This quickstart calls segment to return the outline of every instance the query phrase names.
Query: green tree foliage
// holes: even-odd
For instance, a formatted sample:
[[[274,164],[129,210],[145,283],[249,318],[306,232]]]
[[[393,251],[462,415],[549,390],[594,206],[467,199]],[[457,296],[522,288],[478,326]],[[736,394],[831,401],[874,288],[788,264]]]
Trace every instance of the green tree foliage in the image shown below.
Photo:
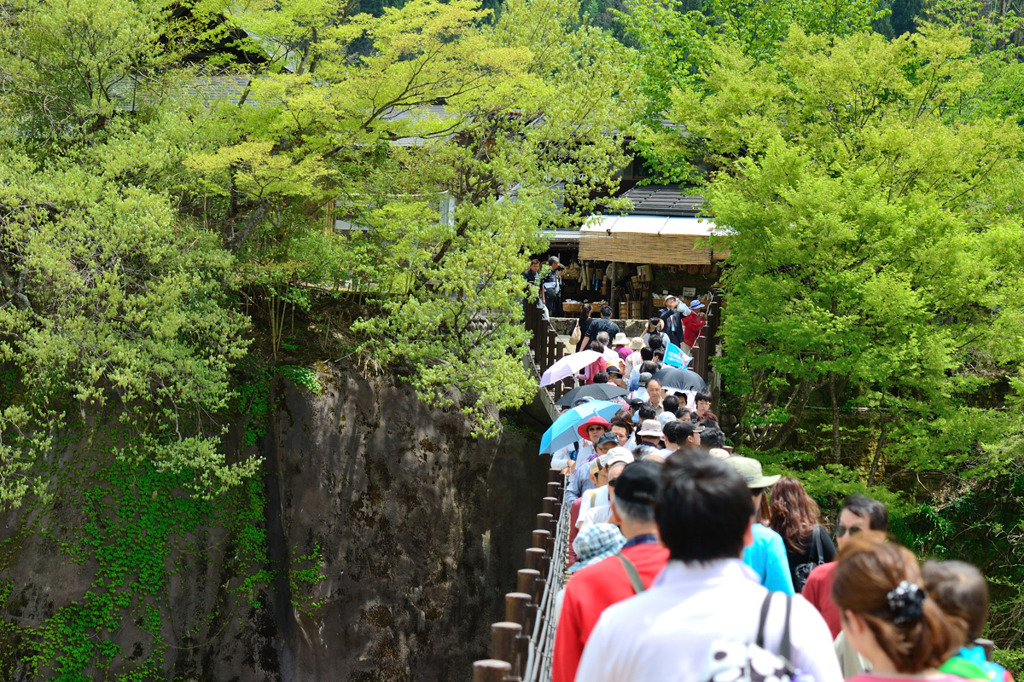
[[[220,428],[205,419],[222,408],[228,391],[227,368],[245,352],[243,317],[223,306],[224,293],[220,283],[232,261],[207,234],[176,223],[166,198],[138,188],[119,187],[74,166],[41,169],[26,158],[7,156],[0,164],[0,313],[0,362],[17,374],[18,381],[0,403],[0,460],[3,464],[0,498],[8,504],[47,479],[33,476],[35,463],[48,457],[51,446],[72,427],[115,415],[143,445],[130,456],[149,459],[164,467],[190,466],[206,472],[197,483],[203,491],[213,490],[252,469],[228,466],[218,448]]]
[[[0,505],[32,504],[44,519],[53,496],[80,514],[86,526],[60,543],[96,579],[77,603],[61,605],[39,628],[12,626],[38,674],[69,679],[167,677],[162,651],[184,643],[163,639],[171,619],[164,592],[178,552],[204,554],[201,528],[220,525],[239,546],[226,566],[231,586],[255,601],[266,575],[260,568],[259,498],[251,490],[256,462],[228,457],[220,441],[232,407],[252,418],[239,418],[245,446],[256,440],[271,409],[269,382],[282,375],[315,390],[316,376],[304,368],[253,361],[255,354],[287,349],[285,320],[304,310],[298,324],[322,325],[310,300],[358,294],[362,319],[345,339],[359,338],[362,363],[400,366],[426,399],[471,414],[482,433],[497,429],[494,407],[517,406],[536,390],[522,364],[527,342],[521,325],[524,255],[545,248],[540,228],[572,223],[601,205],[614,188],[637,96],[631,89],[631,53],[601,31],[582,25],[578,4],[539,0],[511,2],[499,21],[469,0],[416,0],[368,15],[347,1],[197,2],[186,8],[159,0],[18,0],[0,5]],[[122,621],[145,625],[146,652],[123,652],[114,643]],[[319,580],[316,552],[294,561],[293,588]],[[219,50],[213,59],[197,65],[194,55]],[[346,236],[335,231],[335,219],[354,227]],[[241,517],[220,518],[240,500]],[[232,388],[230,376],[252,379]]]
[[[482,24],[488,14],[472,2],[413,1],[375,17],[364,13],[339,22],[333,4],[283,3],[251,8],[237,21],[259,35],[258,44],[288,69],[271,69],[248,82],[246,98],[255,105],[222,108],[222,134],[208,150],[190,155],[187,165],[201,184],[206,218],[220,224],[226,243],[241,258],[240,277],[271,300],[306,282],[367,290],[381,313],[365,317],[355,328],[367,337],[366,347],[380,363],[407,362],[413,384],[434,404],[464,408],[487,432],[497,425],[486,408],[517,406],[534,391],[521,364],[525,338],[520,322],[522,253],[542,249],[538,228],[571,221],[592,211],[615,184],[610,172],[624,160],[620,135],[630,117],[628,54],[615,40],[579,24],[578,5],[543,1],[509,3],[496,25]],[[366,229],[341,241],[313,214],[327,203],[337,216]],[[373,49],[363,56],[354,52],[356,41],[369,41]],[[304,15],[301,23],[287,19],[296,11]]]
[[[347,2],[197,2],[183,18],[160,0],[133,3],[25,0],[4,5],[0,28],[0,353],[7,390],[0,398],[4,501],[14,502],[45,479],[31,473],[69,419],[86,423],[100,407],[129,424],[140,437],[131,455],[210,472],[198,484],[204,491],[237,479],[253,466],[229,467],[217,445],[230,368],[248,346],[235,292],[278,354],[289,315],[308,307],[312,295],[362,291],[370,305],[354,332],[364,338],[363,352],[382,364],[405,364],[420,394],[439,405],[459,407],[477,419],[483,432],[497,428],[491,408],[518,406],[535,390],[521,364],[526,345],[521,323],[522,255],[544,248],[539,228],[574,222],[595,209],[614,187],[633,105],[628,51],[605,34],[580,24],[578,5],[539,0],[511,3],[497,23],[473,1],[416,0],[376,15],[354,13]],[[231,39],[231,53],[251,55],[238,65],[221,55],[212,64],[187,67],[181,60],[190,50]],[[334,233],[334,217],[361,228],[347,237]]]
[[[971,40],[971,52],[978,56],[978,68],[983,75],[973,98],[978,115],[1016,117],[1019,124],[1024,124],[1024,116],[1020,113],[1024,107],[1024,21],[1019,4],[1010,3],[966,2],[962,0],[941,0],[930,4],[922,25],[945,27]]]
[[[850,406],[872,407],[885,415],[868,482],[878,482],[878,466],[888,460],[890,471],[975,468],[977,473],[998,470],[1010,442],[992,432],[992,412],[959,409],[959,401],[1021,361],[1024,207],[1015,189],[1021,183],[1024,134],[1013,121],[978,114],[975,97],[982,75],[968,40],[947,29],[930,28],[913,37],[889,41],[869,32],[833,40],[794,29],[774,62],[757,64],[734,46],[721,47],[705,73],[702,87],[676,91],[672,113],[695,140],[679,139],[680,150],[702,150],[700,161],[717,169],[707,188],[708,205],[717,222],[732,229],[727,286],[731,295],[724,329],[726,354],[719,364],[748,419],[760,417],[776,426],[769,433],[778,443],[813,394],[832,406],[832,459],[840,458],[839,412]]]
[[[692,0],[638,0],[630,5],[629,12],[617,14],[629,35],[638,45],[638,68],[645,99],[644,121],[649,132],[638,139],[638,146],[651,168],[667,181],[698,185],[706,168],[691,165],[692,156],[680,155],[671,144],[665,145],[662,135],[672,139],[679,131],[664,118],[674,89],[697,86],[704,76],[704,67],[715,60],[714,53],[721,46],[731,46],[756,63],[773,61],[791,27],[795,25],[807,33],[827,36],[829,40],[865,31],[875,22],[885,17],[888,11],[875,0],[772,0],[752,3],[745,0],[711,0],[696,3]]]

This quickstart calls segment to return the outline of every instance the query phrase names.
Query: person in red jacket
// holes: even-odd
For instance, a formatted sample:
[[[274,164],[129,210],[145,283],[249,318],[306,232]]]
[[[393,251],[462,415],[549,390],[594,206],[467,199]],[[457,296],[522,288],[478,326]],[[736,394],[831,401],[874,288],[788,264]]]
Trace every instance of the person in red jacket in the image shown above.
[[[694,299],[689,306],[690,312],[682,321],[683,331],[683,342],[682,351],[690,355],[693,346],[697,339],[701,329],[707,324],[703,313],[699,313],[705,306],[701,303],[699,299]]]
[[[888,511],[882,503],[862,495],[855,494],[846,498],[841,508],[836,533],[836,539],[841,556],[843,547],[854,536],[861,536],[872,540],[883,541],[887,538]],[[828,625],[834,639],[842,629],[840,610],[833,600],[831,593],[837,562],[833,561],[818,566],[811,571],[801,595],[817,608]]]
[[[626,465],[615,479],[609,481],[610,490],[611,522],[619,526],[627,541],[619,553],[580,570],[572,576],[567,585],[556,632],[553,656],[553,682],[573,682],[587,640],[604,608],[633,596],[639,588],[646,589],[666,565],[670,552],[659,543],[653,505],[659,484],[660,464],[652,461],[638,461]],[[630,570],[635,570],[642,585],[635,585]]]

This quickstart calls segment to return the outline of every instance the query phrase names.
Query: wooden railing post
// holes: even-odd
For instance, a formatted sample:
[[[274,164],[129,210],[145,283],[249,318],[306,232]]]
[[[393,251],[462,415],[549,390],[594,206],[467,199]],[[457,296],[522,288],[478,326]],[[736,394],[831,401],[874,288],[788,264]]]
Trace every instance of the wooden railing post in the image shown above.
[[[522,635],[522,627],[519,623],[507,622],[492,623],[491,638],[491,659],[504,661],[510,664],[508,680],[519,679],[522,667],[519,655],[519,639]]]
[[[539,588],[540,577],[540,572],[532,569],[520,569],[517,573],[517,591],[532,595],[534,609],[539,605],[542,592]]]
[[[536,528],[549,531],[550,533],[554,533],[556,529],[556,523],[553,514],[541,512],[536,515]]]
[[[542,499],[542,508],[544,513],[548,513],[557,518],[557,512],[556,507],[559,506],[559,498],[553,497],[549,495],[549,496]]]
[[[473,682],[505,682],[507,676],[511,670],[511,665],[506,661],[490,659],[481,660],[475,661],[473,665]]]
[[[535,529],[532,533],[532,547],[542,549],[547,555],[547,542],[551,535],[548,530]]]
[[[525,560],[526,568],[533,569],[539,571],[541,575],[546,575],[546,572],[542,570],[543,561],[545,557],[545,552],[543,549],[530,547],[524,551],[526,556]]]
[[[517,592],[523,593],[529,595],[530,599],[526,606],[526,621],[523,625],[526,632],[532,632],[537,615],[538,607],[538,603],[536,598],[537,580],[539,576],[539,571],[528,569],[520,569],[517,573]]]
[[[562,490],[561,484],[557,482],[549,482],[547,485],[547,497],[552,497],[556,499],[560,498]]]
[[[518,623],[524,628],[523,633],[527,632],[526,627],[527,612],[526,608],[532,598],[530,594],[518,592],[513,592],[505,594],[505,621]]]

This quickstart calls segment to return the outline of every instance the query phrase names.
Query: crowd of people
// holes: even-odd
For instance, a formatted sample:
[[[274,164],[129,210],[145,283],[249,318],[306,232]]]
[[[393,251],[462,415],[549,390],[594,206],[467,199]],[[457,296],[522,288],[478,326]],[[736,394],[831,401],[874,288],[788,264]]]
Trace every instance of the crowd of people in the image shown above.
[[[888,541],[888,512],[882,503],[859,494],[848,497],[837,512],[834,535],[816,503],[796,478],[765,474],[758,459],[736,455],[725,443],[707,391],[697,393],[689,406],[677,395],[666,395],[646,377],[646,400],[631,399],[610,419],[592,416],[577,427],[578,443],[554,454],[552,465],[564,467],[567,479],[563,503],[570,508],[569,578],[558,598],[552,681],[579,682],[775,680],[885,682],[908,679],[1013,681],[976,643],[987,620],[987,586],[981,574],[967,563],[928,561],[922,567],[910,551]]]
[[[555,600],[557,622],[552,665],[552,682],[616,682],[664,680],[691,682],[798,681],[803,682],[890,682],[908,679],[1013,681],[976,642],[987,620],[987,585],[978,570],[963,562],[928,561],[921,565],[910,551],[888,541],[888,511],[879,501],[853,494],[829,514],[834,528],[798,479],[766,474],[759,459],[734,454],[721,429],[710,392],[667,389],[656,378],[672,345],[688,355],[705,322],[699,298],[685,304],[671,295],[638,337],[627,338],[606,305],[595,318],[585,305],[570,338],[576,352],[593,351],[576,377],[581,385],[610,383],[620,410],[608,418],[594,414],[575,426],[576,441],[553,454],[551,464],[567,475],[563,504],[569,508],[568,581]],[[553,317],[561,314],[556,259],[542,276],[539,260],[524,275],[540,290],[539,301]]]

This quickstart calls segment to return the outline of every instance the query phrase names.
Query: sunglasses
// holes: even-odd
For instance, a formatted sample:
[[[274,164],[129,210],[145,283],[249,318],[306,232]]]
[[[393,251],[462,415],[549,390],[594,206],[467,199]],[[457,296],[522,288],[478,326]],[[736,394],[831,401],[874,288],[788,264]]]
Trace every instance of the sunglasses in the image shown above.
[[[842,537],[849,533],[851,537],[861,532],[863,528],[856,527],[852,527],[848,528],[843,525],[838,525],[836,529],[836,537]]]

